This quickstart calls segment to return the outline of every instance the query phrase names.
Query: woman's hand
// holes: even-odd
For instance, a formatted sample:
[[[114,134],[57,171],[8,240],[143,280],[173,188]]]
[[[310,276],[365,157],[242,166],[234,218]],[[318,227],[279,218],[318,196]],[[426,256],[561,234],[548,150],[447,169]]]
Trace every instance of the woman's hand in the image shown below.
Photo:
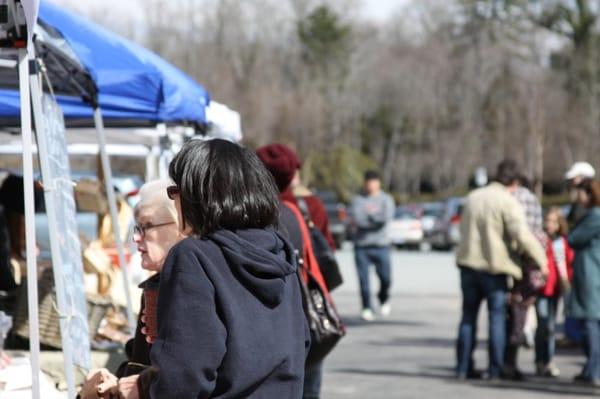
[[[145,338],[146,342],[151,344],[154,343],[156,337],[150,336],[149,337],[146,326],[145,326],[141,328],[141,333],[145,335]],[[146,318],[146,310],[145,307],[142,311],[141,322],[145,324],[147,319]]]
[[[118,382],[118,393],[120,399],[139,399],[139,395],[137,383],[139,376],[134,374],[133,376],[121,378]]]
[[[109,399],[112,395],[116,395],[118,387],[118,379],[106,369],[94,369],[89,372],[86,378],[80,393],[80,399],[93,399],[102,398]]]

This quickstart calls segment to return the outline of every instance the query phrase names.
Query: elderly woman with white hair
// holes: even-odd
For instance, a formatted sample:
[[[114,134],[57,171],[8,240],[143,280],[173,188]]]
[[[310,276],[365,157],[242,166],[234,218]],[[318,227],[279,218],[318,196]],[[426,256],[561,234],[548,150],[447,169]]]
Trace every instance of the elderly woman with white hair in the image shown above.
[[[178,225],[178,214],[173,201],[167,195],[167,187],[173,184],[169,179],[147,182],[139,191],[140,200],[134,211],[135,222],[133,239],[141,256],[141,264],[144,269],[156,273],[140,286],[156,284],[165,259],[171,247],[183,238]],[[142,306],[134,338],[127,343],[126,350],[128,357],[128,361],[122,364],[114,375],[105,369],[93,370],[89,373],[80,394],[81,399],[104,397],[110,397],[109,390],[117,384],[117,376],[122,378],[118,388],[128,390],[128,381],[126,377],[138,374],[151,363],[149,357],[151,347],[144,324],[145,319],[143,315],[146,305],[142,296]]]

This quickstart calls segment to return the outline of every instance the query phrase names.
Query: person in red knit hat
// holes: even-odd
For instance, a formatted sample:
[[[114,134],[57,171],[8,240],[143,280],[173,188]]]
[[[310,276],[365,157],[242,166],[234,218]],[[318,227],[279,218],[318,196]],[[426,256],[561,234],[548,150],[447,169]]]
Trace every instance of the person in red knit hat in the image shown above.
[[[270,144],[257,149],[257,155],[273,176],[279,189],[282,203],[292,204],[299,208],[299,199],[295,197],[293,191],[294,183],[299,184],[299,171],[302,164],[296,153],[290,148],[282,144]],[[335,249],[334,241],[328,227],[328,217],[324,206],[319,198],[308,192],[306,196],[299,198],[307,205],[309,217],[326,238],[331,248]],[[305,368],[304,390],[303,399],[318,399],[320,394],[323,370],[323,360]],[[280,207],[280,224],[289,225],[286,221],[286,207]],[[325,288],[325,283],[319,270],[317,276],[321,285]],[[296,244],[294,238],[290,237],[291,242],[299,247],[302,243]],[[293,230],[289,234],[293,236]]]
[[[299,206],[299,199],[305,201],[308,209],[308,213],[313,223],[321,232],[327,241],[332,250],[336,249],[335,243],[329,228],[329,221],[326,209],[322,201],[316,196],[306,189],[298,197],[294,195],[294,188],[301,185],[300,176],[300,171],[302,164],[298,156],[292,149],[285,145],[281,144],[272,144],[261,147],[257,150],[257,154],[274,177],[281,194],[281,199]]]

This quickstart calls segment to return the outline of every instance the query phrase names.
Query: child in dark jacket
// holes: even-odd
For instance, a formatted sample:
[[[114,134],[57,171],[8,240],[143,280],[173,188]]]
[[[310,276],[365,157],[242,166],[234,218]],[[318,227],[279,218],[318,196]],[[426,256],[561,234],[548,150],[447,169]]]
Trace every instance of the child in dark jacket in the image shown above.
[[[547,238],[546,252],[548,261],[548,274],[546,284],[541,290],[536,303],[536,308],[538,324],[535,339],[535,351],[536,371],[538,376],[551,377],[558,377],[560,373],[559,369],[555,366],[552,360],[555,352],[555,330],[557,309],[560,298],[570,290],[570,282],[573,274],[572,263],[574,256],[573,250],[569,247],[566,237],[568,230],[567,223],[562,214],[560,209],[553,207],[546,214],[544,227]]]

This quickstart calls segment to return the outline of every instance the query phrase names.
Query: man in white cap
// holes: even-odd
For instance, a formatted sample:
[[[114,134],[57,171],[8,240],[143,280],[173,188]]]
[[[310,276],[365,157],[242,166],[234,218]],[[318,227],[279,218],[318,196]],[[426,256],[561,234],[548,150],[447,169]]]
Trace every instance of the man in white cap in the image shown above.
[[[587,162],[577,162],[566,172],[565,177],[569,184],[571,203],[571,208],[567,217],[567,220],[571,229],[581,218],[585,214],[586,210],[577,200],[577,186],[587,179],[593,179],[596,173],[594,167]]]

